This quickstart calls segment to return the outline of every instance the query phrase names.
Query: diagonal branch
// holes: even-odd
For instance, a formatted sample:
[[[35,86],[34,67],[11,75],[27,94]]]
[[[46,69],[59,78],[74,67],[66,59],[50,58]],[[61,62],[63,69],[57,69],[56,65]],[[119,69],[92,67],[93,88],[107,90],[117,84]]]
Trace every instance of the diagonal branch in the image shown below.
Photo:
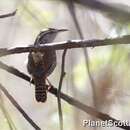
[[[122,4],[109,3],[98,0],[71,0],[74,2],[82,5],[88,8],[96,11],[100,11],[103,14],[107,16],[112,19],[112,20],[117,21],[120,23],[129,23],[130,19],[130,7],[128,5]],[[68,0],[63,0],[66,1],[70,1]]]
[[[95,109],[84,104],[77,100],[76,100],[73,98],[61,92],[60,95],[61,98],[68,103],[73,106],[89,114],[102,120],[104,121],[108,120],[106,121],[111,120],[113,122],[117,122],[117,125],[119,121],[120,123],[120,120],[117,120],[109,116],[108,114],[103,114],[105,113],[100,112]],[[5,64],[1,62],[0,63],[0,68],[5,70],[6,71],[7,71],[12,74],[14,74],[14,75],[27,81],[30,82],[30,77],[23,73],[16,69]],[[49,90],[49,92],[57,97],[58,90],[53,85]],[[116,126],[123,129],[128,130],[130,129],[130,126],[126,126],[126,125],[122,123],[122,126],[118,125]],[[17,70],[17,74],[16,75],[16,70]]]
[[[68,49],[77,48],[92,47],[107,46],[107,45],[124,44],[130,44],[130,35],[123,35],[125,36],[114,38],[105,39],[101,40],[100,39],[86,40],[72,40],[60,42],[46,44],[37,46],[36,48],[36,46],[24,47],[18,47],[10,49],[5,48],[1,48],[0,51],[0,57],[13,54],[22,53],[30,52],[35,51],[42,51],[52,48],[55,50],[61,50]]]
[[[16,101],[8,92],[5,88],[6,87],[3,87],[0,83],[0,88],[2,91],[10,101],[18,110],[23,116],[35,129],[36,130],[42,130],[38,127],[40,126],[37,126],[37,125],[25,112],[21,107]]]
[[[94,108],[97,109],[97,103],[96,100],[97,102],[95,88],[95,83],[90,70],[89,60],[89,56],[87,48],[82,48],[84,54],[86,67],[86,71],[87,71],[90,82],[92,89],[93,104]],[[67,3],[69,11],[71,15],[76,28],[78,33],[81,40],[85,39],[84,38],[80,25],[76,16],[76,9],[75,4],[73,0],[69,0]],[[93,130],[96,130],[96,127],[94,127]],[[94,121],[95,121],[95,118],[92,117]]]
[[[83,48],[83,52],[85,57],[86,68],[89,78],[92,89],[93,94],[92,92],[93,98],[94,106],[96,109],[97,103],[96,102],[96,98],[95,85],[94,80],[92,76],[90,71],[89,60],[89,56],[87,48]],[[84,37],[80,27],[80,25],[76,16],[76,12],[75,5],[73,0],[68,0],[70,1],[67,1],[68,8],[72,17],[78,33],[82,41],[84,38]]]
[[[13,11],[13,12],[2,15],[0,15],[0,18],[5,18],[10,17],[15,15],[17,10]]]
[[[9,127],[10,130],[16,130],[16,129],[15,125],[10,116],[8,112],[5,107],[1,93],[0,94],[0,109],[2,110],[3,114],[7,121],[7,123]]]

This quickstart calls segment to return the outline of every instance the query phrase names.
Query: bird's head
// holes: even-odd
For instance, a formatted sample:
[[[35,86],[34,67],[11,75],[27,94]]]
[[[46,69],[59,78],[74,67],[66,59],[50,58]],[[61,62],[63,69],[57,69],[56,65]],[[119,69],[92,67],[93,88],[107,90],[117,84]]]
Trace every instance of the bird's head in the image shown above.
[[[39,33],[44,35],[47,34],[53,34],[61,32],[68,31],[67,29],[57,29],[53,28],[50,28],[43,30]]]
[[[41,31],[37,37],[35,43],[34,44],[36,45],[48,43],[53,42],[53,41],[58,33],[68,31],[67,29],[58,29],[52,28],[48,28],[48,29]]]

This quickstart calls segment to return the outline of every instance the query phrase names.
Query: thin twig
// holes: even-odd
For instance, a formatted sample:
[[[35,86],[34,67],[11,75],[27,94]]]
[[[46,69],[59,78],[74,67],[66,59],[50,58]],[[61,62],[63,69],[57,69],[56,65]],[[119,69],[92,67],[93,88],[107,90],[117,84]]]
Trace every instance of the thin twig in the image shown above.
[[[107,114],[105,114],[101,112],[99,112],[95,109],[84,104],[77,100],[76,100],[73,98],[61,92],[60,95],[61,99],[62,99],[71,105],[85,112],[86,113],[90,114],[90,115],[98,118],[104,121],[108,120],[106,121],[110,120],[114,122],[116,121],[118,125],[118,121],[119,123],[120,121],[121,120],[117,120],[111,117]],[[16,68],[12,67],[9,66],[1,62],[0,63],[0,68],[3,69],[8,72],[16,76],[25,80],[26,81],[30,82],[30,77],[16,69]],[[58,90],[53,85],[49,90],[49,92],[57,97]],[[127,126],[123,124],[122,126],[119,125],[116,126],[123,129],[128,130],[130,129],[130,126]],[[19,74],[16,74],[16,70],[17,70],[17,73]],[[12,71],[7,71],[10,70]]]
[[[60,78],[59,85],[57,93],[58,91],[57,95],[58,107],[59,118],[60,126],[60,130],[63,130],[63,116],[61,103],[61,99],[60,95],[63,81],[63,79],[65,75],[65,57],[67,50],[66,48],[63,52],[62,57],[61,73]]]
[[[89,56],[87,48],[84,47],[83,49],[82,47],[85,59],[86,67],[86,71],[87,71],[90,82],[92,89],[93,103],[94,108],[97,109],[97,101],[95,87],[95,83],[90,71],[89,60]],[[68,7],[69,10],[71,15],[76,28],[78,33],[81,40],[85,39],[84,38],[80,25],[76,16],[76,11],[75,4],[73,0],[69,0],[67,3]],[[95,130],[96,130],[96,127],[92,128]],[[92,117],[94,121],[96,119]]]
[[[85,58],[86,68],[89,78],[92,89],[93,100],[94,104],[93,102],[95,109],[97,106],[96,98],[95,85],[94,80],[92,76],[90,71],[89,60],[89,56],[87,48],[86,49],[84,46],[83,51]],[[82,41],[84,38],[84,37],[80,27],[80,25],[76,16],[76,14],[75,5],[73,0],[68,0],[70,1],[67,1],[68,8],[72,17],[78,33]]]
[[[41,128],[30,118],[22,108],[16,101],[8,92],[5,88],[6,87],[3,87],[0,83],[0,88],[2,91],[10,101],[18,110],[23,116],[30,124],[31,125],[36,129],[34,130],[41,130]]]
[[[30,52],[35,51],[42,51],[52,48],[55,50],[61,50],[68,49],[77,48],[90,47],[94,47],[105,46],[109,45],[124,44],[130,44],[130,35],[123,35],[125,36],[115,38],[107,39],[99,40],[101,39],[85,40],[72,40],[60,42],[46,44],[37,46],[36,48],[36,46],[22,47],[18,47],[10,49],[4,48],[0,48],[0,57],[13,54],[22,53]]]
[[[2,15],[0,15],[0,18],[5,18],[10,17],[15,15],[17,10],[13,11],[13,12]]]
[[[2,95],[0,93],[0,107],[2,111],[4,116],[6,119],[10,130],[15,130],[13,128],[15,128],[15,129],[16,130],[16,128],[10,116],[4,105]],[[14,126],[15,127],[13,127],[13,126]]]

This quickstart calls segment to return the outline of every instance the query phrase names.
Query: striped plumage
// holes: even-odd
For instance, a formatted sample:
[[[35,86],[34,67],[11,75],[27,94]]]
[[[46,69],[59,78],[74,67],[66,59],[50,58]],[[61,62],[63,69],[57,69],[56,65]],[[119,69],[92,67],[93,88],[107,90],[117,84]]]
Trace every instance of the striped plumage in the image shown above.
[[[56,52],[52,48],[48,50],[46,50],[43,52],[30,52],[28,56],[28,60],[27,69],[30,75],[31,74],[32,76],[33,81],[34,79],[35,89],[35,97],[38,102],[45,102],[47,98],[47,89],[45,81],[48,76],[52,73],[56,66]],[[50,28],[50,29],[40,32],[40,33],[37,37],[34,44],[35,46],[39,46],[40,44],[51,43],[55,38],[58,32],[65,31],[67,30],[63,29],[54,29]]]

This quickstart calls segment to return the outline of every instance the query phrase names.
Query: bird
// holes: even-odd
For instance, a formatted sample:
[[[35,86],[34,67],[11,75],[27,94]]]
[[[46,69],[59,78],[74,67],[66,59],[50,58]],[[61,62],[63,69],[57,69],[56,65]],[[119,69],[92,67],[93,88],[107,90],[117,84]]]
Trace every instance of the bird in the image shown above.
[[[45,50],[42,52],[34,51],[36,52],[29,52],[28,57],[27,69],[28,73],[31,75],[33,82],[34,80],[35,90],[35,98],[37,102],[45,102],[47,99],[47,88],[48,90],[46,83],[46,79],[54,70],[56,66],[56,51],[51,48],[47,50]],[[45,30],[40,32],[36,38],[35,43],[34,41],[34,46],[39,46],[39,45],[53,42],[56,37],[58,33],[66,31],[69,31],[66,29],[61,29],[49,28]]]

